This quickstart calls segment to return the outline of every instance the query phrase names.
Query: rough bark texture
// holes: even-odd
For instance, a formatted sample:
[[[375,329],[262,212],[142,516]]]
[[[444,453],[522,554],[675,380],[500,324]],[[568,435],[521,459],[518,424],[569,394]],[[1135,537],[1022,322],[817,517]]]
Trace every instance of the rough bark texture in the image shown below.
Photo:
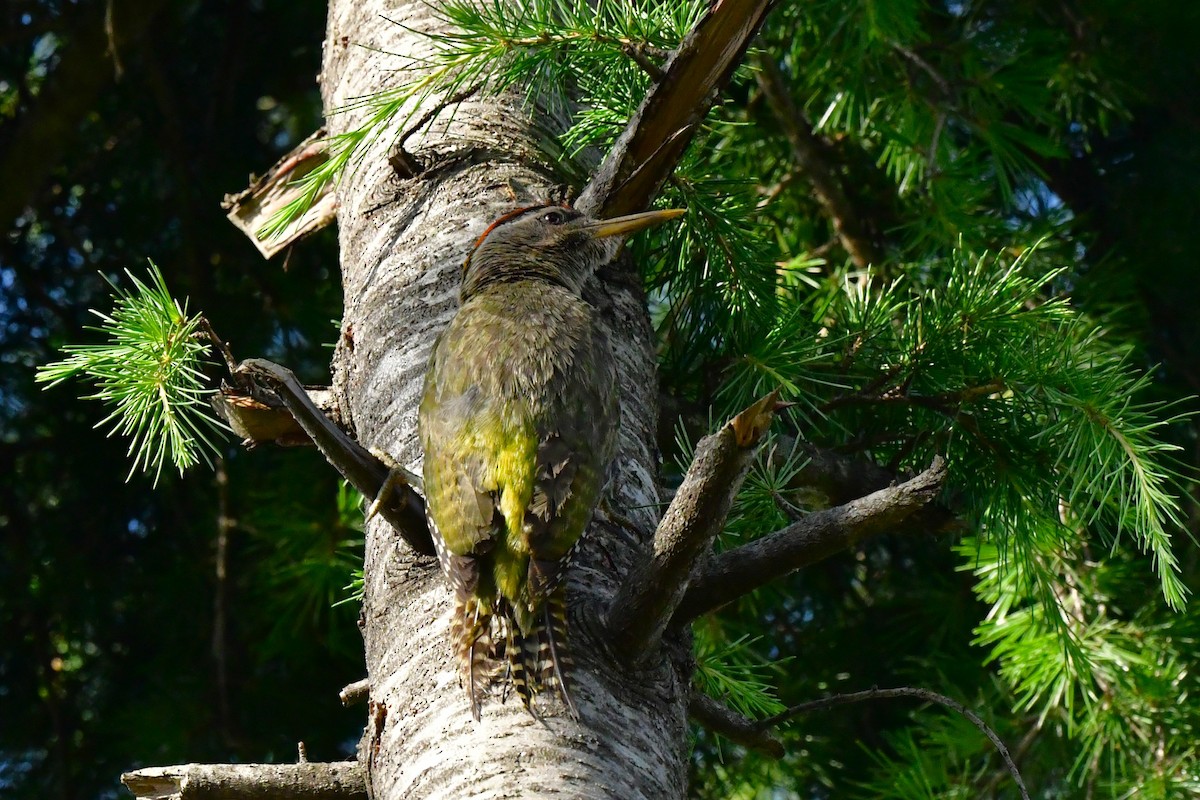
[[[448,636],[450,594],[433,561],[413,554],[381,519],[367,528],[363,628],[371,696],[368,725],[360,751],[374,798],[511,797],[679,798],[685,794],[687,684],[664,654],[649,659],[636,671],[617,666],[601,646],[597,618],[654,525],[656,455],[654,451],[655,387],[653,349],[644,299],[636,286],[618,285],[611,269],[588,295],[607,323],[621,375],[622,435],[607,501],[636,527],[594,523],[570,576],[572,643],[577,663],[573,696],[582,716],[578,723],[562,716],[535,721],[514,700],[486,702],[482,722],[473,722],[454,667]],[[552,129],[544,114],[523,110],[519,99],[478,97],[439,115],[429,131],[411,136],[405,146],[426,169],[416,178],[398,178],[388,160],[395,132],[383,134],[338,190],[341,253],[345,300],[343,332],[335,358],[334,386],[343,417],[363,445],[386,451],[399,463],[419,473],[421,455],[416,434],[416,412],[425,366],[434,338],[456,309],[459,269],[475,236],[513,203],[510,192],[517,191],[520,202],[546,198],[557,179],[535,143],[544,137],[527,118]],[[332,0],[321,84],[327,111],[402,81],[403,59],[385,53],[415,55],[429,50],[429,42],[408,29],[427,30],[435,23],[426,3]],[[330,114],[331,133],[360,124],[361,112]]]

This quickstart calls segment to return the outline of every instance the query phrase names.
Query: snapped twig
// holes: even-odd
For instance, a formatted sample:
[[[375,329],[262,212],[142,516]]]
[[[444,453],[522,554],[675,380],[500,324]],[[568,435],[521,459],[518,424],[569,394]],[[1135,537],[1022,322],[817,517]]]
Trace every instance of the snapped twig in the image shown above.
[[[365,701],[369,698],[370,683],[368,679],[365,678],[343,687],[339,694],[339,699],[344,707],[349,707]]]
[[[745,476],[757,447],[779,407],[778,392],[772,392],[727,422],[719,431],[702,439],[686,475],[656,530],[648,553],[623,583],[606,614],[606,625],[616,653],[632,664],[655,648],[687,589],[697,559],[710,548],[715,537],[723,527],[728,512]]]
[[[700,575],[691,581],[671,623],[681,625],[714,610],[771,581],[830,556],[867,537],[884,532],[935,501],[948,474],[944,462],[939,456],[925,472],[901,484],[883,489],[840,506],[813,513],[785,528],[709,559]]]
[[[755,724],[757,732],[765,732],[782,723],[808,713],[871,700],[907,697],[940,704],[964,716],[988,738],[1000,755],[1018,787],[1023,800],[1030,800],[1030,796],[1020,773],[1007,748],[996,732],[980,717],[970,709],[950,697],[925,689],[914,687],[899,687],[887,689],[875,688],[859,692],[842,694],[798,704]]]
[[[722,87],[726,84],[768,12],[772,0],[727,0],[714,4],[662,67],[659,78],[575,204],[578,209],[599,218],[636,212],[646,208],[677,164]]]
[[[238,366],[237,375],[263,383],[276,394],[328,461],[365,497],[376,497],[389,479],[392,472],[389,467],[344,433],[316,407],[291,371],[265,359],[247,359]],[[425,516],[424,501],[411,485],[396,486],[393,479],[391,492],[378,511],[414,550],[425,555],[434,555],[435,551]]]
[[[768,730],[762,729],[759,724],[704,693],[694,689],[689,697],[688,710],[689,716],[696,722],[708,729],[723,736],[733,742],[776,759],[782,758],[785,753],[783,745],[777,737]]]
[[[229,220],[251,240],[264,258],[269,258],[298,240],[322,228],[334,220],[336,211],[336,197],[332,183],[323,187],[309,208],[275,235],[260,237],[259,232],[283,209],[304,191],[299,182],[301,178],[319,167],[329,159],[327,132],[323,127],[312,134],[276,163],[264,176],[253,181],[248,188],[238,193],[227,195],[222,203]]]

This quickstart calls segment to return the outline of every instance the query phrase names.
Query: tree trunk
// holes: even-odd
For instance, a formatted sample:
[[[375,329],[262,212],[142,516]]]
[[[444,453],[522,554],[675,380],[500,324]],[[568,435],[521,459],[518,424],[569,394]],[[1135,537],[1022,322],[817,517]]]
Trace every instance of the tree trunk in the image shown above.
[[[600,615],[653,530],[658,509],[654,348],[645,302],[635,272],[614,264],[590,287],[588,297],[606,321],[621,375],[621,439],[606,504],[623,523],[593,522],[569,576],[571,647],[576,660],[573,694],[581,719],[553,716],[534,720],[513,696],[486,701],[481,722],[474,722],[457,676],[448,634],[452,597],[433,560],[415,555],[381,518],[367,525],[362,625],[371,690],[368,722],[359,753],[373,798],[510,797],[680,798],[686,790],[688,659],[657,652],[635,669],[614,662],[601,637]],[[560,124],[540,108],[526,106],[520,96],[478,96],[439,115],[430,128],[407,139],[406,148],[424,170],[415,178],[399,175],[390,157],[402,125],[379,136],[337,187],[345,310],[334,365],[334,384],[342,414],[360,441],[419,473],[421,456],[415,427],[425,365],[435,337],[456,309],[460,267],[473,241],[492,220],[515,205],[545,200],[558,182],[553,161],[537,147]],[[383,3],[379,0],[331,0],[321,84],[331,134],[361,126],[366,111],[335,112],[356,98],[401,84],[410,57],[431,51],[430,41],[411,29],[429,31],[438,23],[425,1]]]

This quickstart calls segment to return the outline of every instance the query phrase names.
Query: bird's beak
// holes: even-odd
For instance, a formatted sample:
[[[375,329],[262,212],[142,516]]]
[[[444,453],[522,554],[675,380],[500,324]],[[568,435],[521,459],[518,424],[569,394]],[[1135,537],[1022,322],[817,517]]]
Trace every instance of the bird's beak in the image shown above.
[[[586,229],[593,238],[597,239],[615,236],[626,235],[648,228],[679,217],[685,213],[685,209],[666,209],[628,215],[597,221],[588,225]]]

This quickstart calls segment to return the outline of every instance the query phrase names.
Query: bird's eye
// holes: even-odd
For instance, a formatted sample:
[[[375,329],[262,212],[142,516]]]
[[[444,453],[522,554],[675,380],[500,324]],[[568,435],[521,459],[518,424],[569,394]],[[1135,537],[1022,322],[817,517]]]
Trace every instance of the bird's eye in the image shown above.
[[[566,221],[566,215],[559,211],[550,211],[543,216],[543,221],[551,225],[563,225]]]

